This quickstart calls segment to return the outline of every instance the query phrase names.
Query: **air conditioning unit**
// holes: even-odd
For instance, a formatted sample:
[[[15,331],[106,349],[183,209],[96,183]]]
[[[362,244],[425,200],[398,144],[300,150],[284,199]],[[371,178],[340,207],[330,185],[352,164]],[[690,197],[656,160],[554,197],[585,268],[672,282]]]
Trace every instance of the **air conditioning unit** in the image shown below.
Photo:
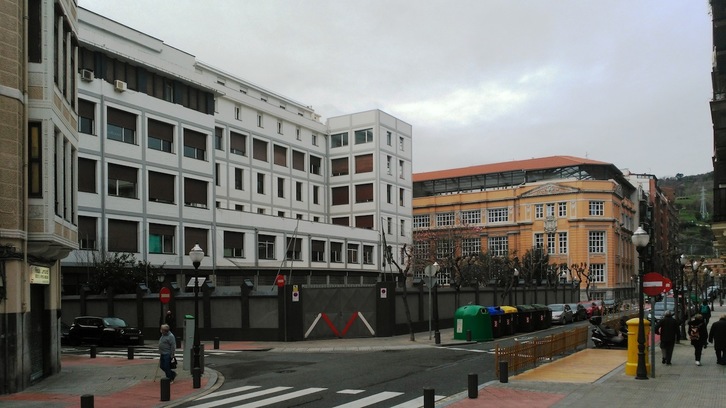
[[[94,76],[94,72],[90,70],[86,69],[82,69],[81,72],[81,79],[88,82],[93,81],[95,77]]]
[[[123,81],[117,80],[114,83],[114,87],[116,91],[121,92],[123,92],[127,90],[127,83]]]

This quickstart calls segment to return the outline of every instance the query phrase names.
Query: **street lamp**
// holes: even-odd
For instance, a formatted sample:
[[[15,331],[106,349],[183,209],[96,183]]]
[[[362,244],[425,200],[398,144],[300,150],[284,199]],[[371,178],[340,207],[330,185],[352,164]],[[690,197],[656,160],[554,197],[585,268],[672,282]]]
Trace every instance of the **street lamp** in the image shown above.
[[[687,257],[683,254],[679,258],[679,262],[681,265],[680,293],[681,301],[679,302],[680,306],[680,315],[676,314],[681,319],[680,338],[684,340],[686,339],[686,333],[685,329],[686,321],[685,317],[688,313],[690,320],[690,310],[691,309],[687,308],[685,292],[685,266],[687,265],[688,261]]]
[[[518,279],[520,271],[516,268],[514,268],[513,277],[514,275],[514,285],[515,283],[514,292],[514,303],[516,307],[517,301],[517,287],[519,283],[519,279]]]
[[[637,335],[638,349],[638,354],[636,374],[635,379],[642,380],[648,379],[645,360],[644,306],[643,291],[643,277],[644,273],[642,265],[643,263],[643,253],[649,241],[649,235],[641,226],[632,234],[632,243],[636,246],[639,257],[638,301],[639,306],[638,337]]]
[[[439,327],[438,302],[438,271],[440,270],[440,266],[436,261],[433,265],[434,271],[434,277],[436,277],[433,286],[434,293],[433,304],[434,332],[434,336],[435,344],[439,345],[441,342]]]
[[[200,352],[199,327],[198,296],[199,289],[198,280],[198,269],[204,257],[204,252],[197,242],[189,252],[189,256],[195,269],[194,290],[194,330],[192,371],[193,381],[193,388],[201,388],[201,375]]]

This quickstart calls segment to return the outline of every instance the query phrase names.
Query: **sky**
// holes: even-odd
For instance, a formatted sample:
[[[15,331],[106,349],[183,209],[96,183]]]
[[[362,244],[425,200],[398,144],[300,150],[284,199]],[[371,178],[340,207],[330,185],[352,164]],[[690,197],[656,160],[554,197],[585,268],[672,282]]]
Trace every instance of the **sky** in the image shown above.
[[[315,109],[324,118],[379,108],[413,127],[413,172],[422,172],[557,155],[567,155],[613,163],[617,168],[664,177],[712,172],[713,134],[710,116],[712,53],[712,24],[707,0],[548,0],[357,0],[79,0],[78,5],[161,40],[208,64]]]

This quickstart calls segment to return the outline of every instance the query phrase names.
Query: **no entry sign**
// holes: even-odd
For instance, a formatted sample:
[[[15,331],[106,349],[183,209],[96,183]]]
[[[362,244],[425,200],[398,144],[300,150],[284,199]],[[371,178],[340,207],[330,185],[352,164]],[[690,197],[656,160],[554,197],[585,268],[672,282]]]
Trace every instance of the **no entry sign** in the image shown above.
[[[170,300],[171,296],[171,292],[169,288],[167,287],[162,287],[159,292],[159,299],[162,304],[167,304]]]
[[[656,296],[662,293],[664,289],[664,278],[661,274],[654,272],[644,274],[643,279],[643,293],[649,296]]]

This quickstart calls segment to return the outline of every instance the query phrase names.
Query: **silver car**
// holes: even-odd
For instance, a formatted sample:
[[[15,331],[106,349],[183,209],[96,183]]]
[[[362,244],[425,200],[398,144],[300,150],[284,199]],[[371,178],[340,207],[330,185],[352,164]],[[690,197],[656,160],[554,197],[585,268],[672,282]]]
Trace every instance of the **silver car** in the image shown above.
[[[552,324],[565,324],[570,323],[574,321],[574,316],[571,308],[569,304],[551,304],[547,306],[552,312]]]

